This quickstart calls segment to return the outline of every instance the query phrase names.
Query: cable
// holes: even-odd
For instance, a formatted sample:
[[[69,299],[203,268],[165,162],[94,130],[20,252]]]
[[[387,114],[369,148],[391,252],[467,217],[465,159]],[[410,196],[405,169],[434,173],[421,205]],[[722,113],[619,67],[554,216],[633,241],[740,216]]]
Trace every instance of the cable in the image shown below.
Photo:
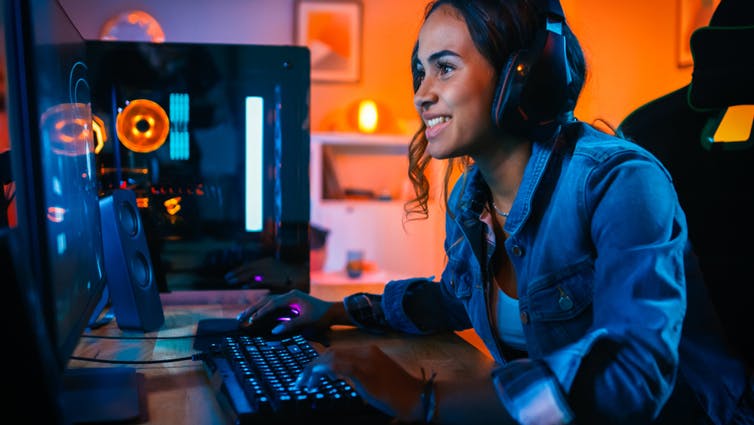
[[[234,331],[223,331],[221,332],[207,333],[199,335],[195,334],[174,336],[130,336],[120,335],[116,336],[108,335],[83,334],[79,335],[83,338],[115,339],[130,340],[142,340],[177,339],[200,338],[214,337],[221,336],[232,335]]]
[[[89,362],[113,364],[130,364],[134,365],[145,364],[153,364],[177,362],[186,361],[190,360],[195,361],[203,360],[206,354],[202,353],[197,353],[190,356],[169,359],[153,360],[117,360],[94,358],[74,356],[70,356],[70,359]]]
[[[155,337],[147,336],[115,336],[103,335],[85,334],[80,335],[82,338],[109,339],[117,339],[130,340],[128,339],[137,340],[146,340],[169,339],[182,339],[193,338],[197,336],[195,335],[166,336],[153,336]]]

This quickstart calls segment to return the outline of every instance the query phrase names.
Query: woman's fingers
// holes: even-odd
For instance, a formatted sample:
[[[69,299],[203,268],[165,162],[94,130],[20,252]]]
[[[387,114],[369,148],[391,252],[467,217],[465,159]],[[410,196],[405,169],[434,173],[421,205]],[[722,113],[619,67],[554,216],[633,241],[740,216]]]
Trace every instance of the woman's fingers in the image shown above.
[[[302,302],[298,294],[297,290],[292,290],[283,294],[273,296],[267,295],[252,304],[244,310],[237,316],[237,320],[243,322],[245,321],[251,323],[255,318],[264,316],[265,315],[281,306],[294,305],[298,307],[298,311],[300,315]]]
[[[342,379],[348,382],[361,397],[364,401],[387,414],[403,418],[411,418],[415,417],[416,404],[422,389],[423,384],[421,380],[411,375],[378,347],[373,345],[344,348],[334,348],[326,350],[320,356],[305,367],[296,382],[298,388],[314,389],[320,384],[323,377],[334,379]]]
[[[347,369],[345,359],[335,363],[335,359],[337,352],[332,350],[326,350],[316,359],[306,365],[295,382],[297,387],[301,389],[313,390],[318,387],[324,377],[329,378],[333,380],[337,379],[339,374],[335,370],[336,364],[340,373],[344,373],[343,369]]]
[[[265,296],[252,304],[237,315],[237,320],[241,322],[250,322],[254,316],[258,315],[260,311],[268,306],[273,301],[271,297]]]
[[[336,380],[337,376],[330,366],[326,364],[314,364],[311,368],[311,372],[306,380],[302,384],[300,387],[304,387],[308,390],[313,390],[317,388],[322,382],[324,378],[328,378],[331,380]]]

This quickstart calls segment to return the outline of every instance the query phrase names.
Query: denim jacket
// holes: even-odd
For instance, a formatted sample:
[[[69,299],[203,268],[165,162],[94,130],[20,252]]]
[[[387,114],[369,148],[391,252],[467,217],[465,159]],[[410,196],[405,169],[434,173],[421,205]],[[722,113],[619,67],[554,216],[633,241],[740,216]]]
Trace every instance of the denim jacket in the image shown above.
[[[679,423],[675,411],[661,412],[664,406],[681,406],[676,410],[688,413],[690,404],[699,406],[715,424],[729,423],[748,381],[743,363],[728,352],[717,319],[707,298],[697,263],[687,240],[686,221],[667,171],[651,154],[633,143],[599,132],[584,123],[573,122],[552,142],[533,142],[532,153],[504,229],[510,236],[503,242],[517,277],[520,316],[527,345],[527,356],[516,356],[499,338],[492,307],[490,261],[496,245],[493,230],[481,220],[489,206],[489,190],[478,170],[473,166],[459,180],[449,198],[445,246],[447,264],[438,283],[433,277],[389,281],[378,303],[362,303],[379,309],[380,321],[359,320],[347,297],[347,311],[366,329],[380,323],[390,329],[419,334],[466,329],[473,326],[498,364],[492,378],[500,399],[517,423],[531,423],[538,414],[559,417],[562,423]]]

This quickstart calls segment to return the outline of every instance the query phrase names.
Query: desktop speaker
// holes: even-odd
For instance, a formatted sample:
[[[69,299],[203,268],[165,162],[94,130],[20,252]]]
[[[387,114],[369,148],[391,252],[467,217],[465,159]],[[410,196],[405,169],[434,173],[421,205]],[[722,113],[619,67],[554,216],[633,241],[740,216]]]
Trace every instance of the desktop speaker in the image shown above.
[[[164,314],[146,241],[146,237],[137,207],[135,194],[129,190],[118,189],[100,200],[100,208],[107,280],[111,303],[119,329],[150,331],[160,328],[164,322]]]

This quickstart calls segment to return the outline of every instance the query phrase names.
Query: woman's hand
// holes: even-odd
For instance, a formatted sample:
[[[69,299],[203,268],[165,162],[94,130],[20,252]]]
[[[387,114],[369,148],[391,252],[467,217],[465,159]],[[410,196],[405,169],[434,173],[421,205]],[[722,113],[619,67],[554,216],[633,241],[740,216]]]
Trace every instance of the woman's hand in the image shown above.
[[[297,311],[298,315],[289,321],[283,323],[273,333],[282,333],[305,327],[311,327],[315,329],[325,329],[334,324],[348,324],[347,317],[342,302],[330,302],[319,299],[296,289],[283,294],[275,295],[265,295],[254,302],[237,316],[238,322],[251,323],[256,319],[260,318],[280,307],[288,306]]]
[[[320,382],[320,378],[325,377],[332,379],[344,379],[354,388],[366,402],[387,414],[407,423],[422,420],[421,394],[423,387],[422,381],[410,374],[380,349],[372,345],[327,350],[305,367],[295,384],[300,388],[316,388]]]

